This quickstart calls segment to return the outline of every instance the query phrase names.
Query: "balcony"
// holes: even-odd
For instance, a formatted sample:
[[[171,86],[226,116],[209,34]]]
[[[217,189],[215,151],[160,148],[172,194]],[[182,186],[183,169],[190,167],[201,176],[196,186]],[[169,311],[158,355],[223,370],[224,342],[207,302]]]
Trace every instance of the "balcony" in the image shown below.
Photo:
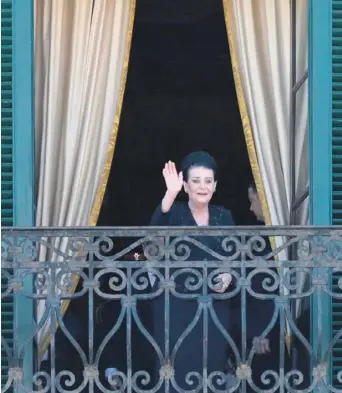
[[[2,391],[79,392],[201,392],[252,391],[283,392],[338,391],[342,384],[342,278],[342,228],[257,227],[151,228],[18,228],[2,229]]]

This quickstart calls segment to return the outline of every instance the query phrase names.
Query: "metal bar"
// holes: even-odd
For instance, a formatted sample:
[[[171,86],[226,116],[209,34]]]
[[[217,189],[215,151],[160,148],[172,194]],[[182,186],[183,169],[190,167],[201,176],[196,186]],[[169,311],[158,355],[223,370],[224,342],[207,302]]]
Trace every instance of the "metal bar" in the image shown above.
[[[290,189],[291,207],[294,203],[296,198],[296,139],[296,92],[294,88],[296,84],[297,76],[296,68],[297,64],[296,47],[296,0],[291,0],[290,6],[291,8],[291,27],[290,32],[291,36],[290,40],[291,50],[291,76],[290,81],[291,85],[290,106],[290,183],[291,181]],[[291,339],[292,368],[297,369],[297,352],[292,339]],[[296,321],[296,300],[290,300],[290,306],[292,319]],[[289,225],[295,225],[296,221],[296,210],[290,209]],[[296,253],[296,244],[293,244],[289,249],[289,260],[294,260]],[[296,287],[296,283],[298,279],[296,272],[292,277],[291,283]],[[290,291],[291,293],[295,291]]]
[[[309,186],[307,186],[307,187],[300,197],[296,198],[296,199],[293,204],[291,208],[291,210],[298,210],[298,209],[300,206],[309,195]]]
[[[2,344],[11,366],[3,392],[9,392],[12,387],[22,390],[31,384],[21,377],[23,372],[22,360],[45,323],[51,334],[51,367],[43,373],[38,370],[34,375],[34,382],[43,377],[50,383],[49,391],[68,391],[80,392],[86,388],[91,392],[98,388],[103,391],[103,370],[113,366],[115,381],[123,390],[140,393],[163,390],[162,383],[173,390],[178,381],[184,382],[182,372],[177,366],[179,356],[183,358],[185,367],[196,364],[195,371],[206,379],[196,379],[196,387],[188,381],[182,391],[194,389],[201,391],[209,390],[224,366],[218,363],[219,370],[209,370],[210,356],[193,359],[187,353],[187,336],[195,340],[197,345],[209,350],[213,338],[222,337],[212,349],[225,356],[232,356],[230,370],[234,366],[244,388],[251,373],[253,382],[260,382],[260,377],[252,373],[256,358],[250,350],[256,350],[274,328],[279,332],[272,343],[277,345],[280,354],[274,365],[279,379],[260,390],[298,390],[298,386],[281,370],[288,370],[285,348],[285,319],[289,304],[293,301],[309,297],[316,298],[317,316],[312,323],[317,335],[313,351],[308,343],[310,337],[296,328],[296,321],[292,320],[292,332],[302,344],[318,371],[325,375],[326,359],[333,355],[335,341],[326,335],[325,304],[323,296],[329,299],[342,297],[337,288],[327,292],[330,287],[329,279],[339,280],[336,272],[342,271],[342,258],[336,258],[336,250],[329,246],[342,244],[342,230],[331,227],[288,227],[281,247],[273,250],[267,241],[267,236],[277,236],[281,232],[273,228],[254,227],[242,228],[216,227],[216,232],[205,226],[194,232],[193,228],[172,227],[144,229],[147,241],[159,248],[157,255],[151,247],[145,246],[145,263],[138,259],[125,260],[135,242],[123,250],[113,249],[118,237],[127,234],[140,240],[141,228],[98,230],[89,237],[89,230],[64,228],[38,232],[34,230],[19,231],[4,229],[2,233],[2,274],[5,290],[1,293],[4,298],[14,295],[16,304],[23,295],[46,304],[45,317],[28,333],[28,342],[14,350],[3,340]],[[289,278],[294,271],[300,271],[310,280],[309,287],[300,292],[288,291]],[[221,295],[216,276],[222,273],[231,274],[235,286]],[[70,299],[74,319],[62,318],[62,299]],[[292,261],[280,256],[296,243],[302,251]],[[102,313],[108,317],[106,323],[93,318],[96,305],[108,308]],[[38,274],[31,292],[22,283],[26,276]],[[71,273],[82,276],[78,291],[69,291],[73,280]],[[23,327],[19,319],[15,319],[14,338],[18,337]],[[310,390],[319,389],[322,380],[315,377],[310,383]],[[76,358],[82,360],[80,373],[68,360]],[[94,297],[90,292],[97,295],[82,308],[77,299]],[[36,252],[41,247],[48,247],[48,257],[43,257]],[[259,319],[263,321],[257,334],[254,326]],[[145,336],[143,350],[135,344]],[[56,243],[56,234],[67,239]],[[60,331],[56,330],[56,315],[59,320]],[[63,376],[76,375],[65,382]],[[155,283],[150,285],[150,275],[154,276]],[[148,307],[148,313],[143,313],[142,305]],[[241,307],[234,307],[233,297]],[[342,330],[342,322],[334,328]],[[108,243],[102,247],[100,239]],[[15,277],[11,272],[15,264]],[[59,339],[63,336],[67,346]],[[271,309],[263,314],[273,302]],[[323,346],[327,342],[326,354]],[[300,372],[303,365],[298,362]],[[231,382],[235,385],[233,373]],[[198,329],[202,321],[203,329]]]
[[[259,233],[266,236],[286,236],[294,233],[295,230],[304,231],[309,235],[322,234],[325,230],[328,234],[333,229],[342,230],[342,225],[326,225],[322,226],[302,225],[294,226],[286,225],[280,226],[227,226],[219,227],[209,226],[204,228],[200,228],[191,226],[177,227],[167,226],[159,227],[155,226],[119,227],[26,227],[5,227],[1,228],[1,236],[29,236],[48,236],[69,237],[99,235],[103,234],[116,237],[129,236],[164,236],[166,235],[179,236],[191,235],[189,236],[203,235],[204,232],[210,235],[215,235],[223,234],[232,235],[236,234],[243,235],[250,235],[254,233]]]
[[[302,78],[293,86],[292,91],[292,92],[296,94],[303,85],[308,78],[308,70],[307,68]]]
[[[291,45],[291,76],[290,81],[291,85],[290,108],[290,160],[291,192],[290,190],[291,206],[292,206],[295,200],[296,196],[296,185],[295,158],[296,148],[295,143],[296,121],[296,92],[294,92],[294,88],[296,84],[296,59],[297,61],[296,52],[296,0],[291,0],[290,6],[291,8],[291,37],[290,41]],[[291,225],[295,225],[296,217],[296,212],[291,209],[290,211],[289,224]]]

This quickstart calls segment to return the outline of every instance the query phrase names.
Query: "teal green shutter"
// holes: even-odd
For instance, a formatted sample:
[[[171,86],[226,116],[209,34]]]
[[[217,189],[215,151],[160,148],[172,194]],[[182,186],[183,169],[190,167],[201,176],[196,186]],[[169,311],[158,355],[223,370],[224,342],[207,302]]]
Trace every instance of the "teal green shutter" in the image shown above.
[[[309,65],[308,69],[309,75],[309,126],[310,156],[310,220],[312,225],[323,225],[327,226],[332,224],[333,199],[332,182],[335,176],[332,172],[333,168],[332,161],[332,115],[342,119],[342,112],[338,107],[339,95],[334,93],[334,103],[333,99],[332,67],[333,55],[333,43],[336,52],[335,40],[332,35],[333,26],[332,19],[332,9],[341,1],[329,0],[309,0]],[[330,296],[321,293],[321,300],[316,292],[312,298],[311,311],[312,343],[314,351],[318,354],[323,353],[328,350],[331,340],[332,326],[331,309],[332,305]],[[318,333],[319,322],[318,305],[321,301],[323,315],[321,323],[322,332],[321,337]],[[326,273],[325,269],[318,270],[314,273],[321,275]],[[329,390],[321,386],[320,391],[325,392]],[[335,35],[338,29],[334,29]]]
[[[332,50],[332,101],[332,183],[332,225],[342,225],[342,1],[333,0],[333,4],[332,23],[333,23],[332,38],[333,43]]]
[[[332,67],[332,225],[342,225],[342,1],[333,0],[332,7]],[[332,356],[332,371],[333,383],[335,387],[341,389],[341,385],[337,380],[337,374],[342,368],[342,339],[334,346]],[[335,336],[342,327],[342,300],[332,299],[332,334]],[[334,292],[340,292],[338,285],[338,280],[342,275],[340,274],[334,274],[332,278],[332,286]]]
[[[12,0],[2,0],[1,3],[1,226],[12,226],[14,218],[13,205],[13,108],[12,75]],[[8,297],[2,301],[1,308],[1,331],[8,344],[12,347],[13,343],[13,299]],[[6,353],[2,346],[1,351],[1,387],[6,383],[8,376],[8,363]],[[8,282],[2,279],[2,287]]]
[[[34,0],[12,0],[12,74],[13,122],[13,222],[16,227],[29,227],[34,225],[34,100],[34,5]],[[29,341],[34,327],[34,301],[26,297],[21,292],[15,294],[14,311],[15,336],[16,348],[20,351],[28,341],[23,362],[23,384],[26,390],[19,388],[19,393],[32,390],[33,386],[34,360],[33,341]],[[25,277],[23,284],[23,290],[29,293],[34,292],[33,275]]]
[[[1,105],[2,118],[1,123],[1,197],[2,209],[1,226],[24,226],[28,227],[34,225],[34,124],[33,61],[33,0],[1,0]],[[1,326],[2,334],[11,348],[13,345],[14,320],[17,328],[15,340],[18,344],[18,349],[22,347],[29,337],[33,329],[33,318],[34,314],[33,301],[18,293],[14,302],[14,297],[3,299],[1,313]],[[32,390],[33,360],[33,344],[27,346],[23,366],[24,378],[23,383],[27,390]],[[2,346],[1,361],[2,385],[7,381],[9,364],[6,354]],[[33,277],[26,277],[23,283],[26,292],[33,292]],[[2,279],[3,286],[7,286],[7,280]]]
[[[311,224],[316,225],[342,225],[342,0],[310,0],[310,19],[309,92],[310,145],[311,187]],[[342,301],[324,295],[323,305],[324,325],[323,333],[325,340],[322,350],[326,350],[329,342],[342,328]],[[341,385],[337,380],[337,374],[342,368],[342,340],[340,339],[334,346],[331,356],[331,370],[332,382],[335,388],[341,389]],[[331,279],[332,292],[341,292],[338,287],[338,281],[342,274],[333,273]],[[317,311],[317,307],[313,304],[313,311],[312,326],[314,332]],[[314,335],[312,344],[316,344]]]
[[[12,92],[12,7],[11,0],[2,0],[1,5],[1,94],[1,170],[1,226],[13,226],[13,131],[12,124],[13,126],[12,111],[13,107]]]

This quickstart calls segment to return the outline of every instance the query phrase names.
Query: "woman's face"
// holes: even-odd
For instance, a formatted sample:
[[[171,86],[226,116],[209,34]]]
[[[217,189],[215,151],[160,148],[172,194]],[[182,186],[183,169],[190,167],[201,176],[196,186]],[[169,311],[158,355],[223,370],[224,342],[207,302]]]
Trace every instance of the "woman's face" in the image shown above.
[[[209,204],[210,201],[216,189],[216,182],[214,178],[214,170],[203,167],[194,167],[189,170],[187,182],[184,182],[184,191],[188,194],[190,202],[201,205]]]

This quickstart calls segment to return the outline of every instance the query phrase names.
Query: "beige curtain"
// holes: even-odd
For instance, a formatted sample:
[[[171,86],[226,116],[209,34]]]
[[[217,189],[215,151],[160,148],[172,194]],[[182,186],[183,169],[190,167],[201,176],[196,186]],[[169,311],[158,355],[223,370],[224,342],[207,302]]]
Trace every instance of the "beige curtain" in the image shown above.
[[[290,142],[291,122],[290,118],[291,84],[291,10],[289,1],[267,0],[223,0],[224,9],[234,74],[246,141],[251,164],[267,225],[289,225],[291,202],[291,149]],[[303,194],[309,182],[308,147],[307,123],[308,119],[307,81],[297,95],[295,136],[296,140],[295,163],[295,181],[297,198]],[[304,74],[307,68],[308,52],[308,39],[307,0],[297,0],[295,4],[297,17],[296,30],[296,72],[299,80]],[[308,200],[305,200],[298,212],[296,224],[307,225],[309,217]],[[299,292],[304,284],[304,274],[297,274]],[[275,246],[282,247],[284,238],[277,237],[273,240]],[[286,260],[288,256],[286,249],[278,254],[279,259]],[[300,308],[300,300],[296,303],[297,314]],[[290,331],[288,323],[286,330]]]
[[[96,222],[105,188],[114,149],[125,83],[133,24],[135,0],[35,0],[35,51],[36,67],[35,71],[36,95],[36,133],[37,203],[36,226],[87,226]],[[40,254],[40,260],[64,259],[42,247]],[[67,239],[56,239],[52,245],[68,255]],[[37,313],[39,322],[45,310],[45,301],[39,301]],[[48,322],[39,333],[40,349],[46,337]]]
[[[265,213],[265,217],[269,217],[268,224],[277,225],[289,225],[291,199],[290,128],[291,62],[291,13],[289,1],[266,0],[223,0],[226,13],[227,24],[230,30],[232,43],[236,49],[237,69],[241,82],[243,94],[251,127],[258,165],[269,211]],[[296,196],[302,195],[308,183],[307,120],[308,105],[307,100],[307,82],[297,95],[296,120],[296,153]],[[297,0],[296,4],[297,10],[297,48],[296,52],[298,80],[303,76],[307,67],[308,40],[307,33],[307,0]],[[308,206],[307,201],[298,215],[297,224],[308,224]],[[278,244],[282,243],[279,238]]]

